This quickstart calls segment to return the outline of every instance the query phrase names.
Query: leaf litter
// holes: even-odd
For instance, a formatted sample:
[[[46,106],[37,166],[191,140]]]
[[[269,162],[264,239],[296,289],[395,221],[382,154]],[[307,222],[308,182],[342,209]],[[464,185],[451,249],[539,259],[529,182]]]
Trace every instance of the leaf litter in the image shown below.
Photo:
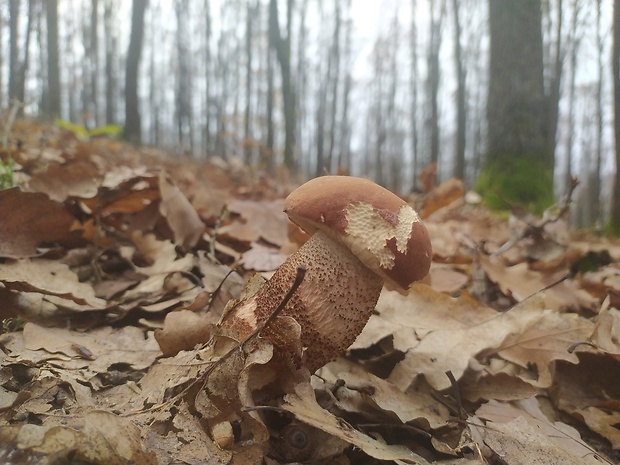
[[[103,137],[81,142],[68,132],[22,120],[13,127],[12,146],[0,153],[3,162],[12,156],[20,187],[0,191],[0,350],[0,462],[10,464],[49,463],[134,464],[173,463],[254,464],[315,463],[319,464],[438,463],[617,463],[620,459],[620,393],[616,376],[620,371],[620,242],[568,230],[564,203],[539,219],[516,213],[506,221],[480,206],[459,181],[452,180],[407,199],[422,213],[433,243],[434,261],[429,276],[404,295],[385,288],[367,327],[345,355],[313,373],[284,361],[260,330],[241,340],[217,327],[221,317],[235,302],[255,293],[267,277],[304,239],[282,213],[282,200],[295,186],[282,171],[271,177],[237,163],[173,158],[152,149],[136,148]],[[293,318],[277,316],[285,346],[302,353],[299,325]],[[49,147],[41,147],[39,135],[44,131]]]

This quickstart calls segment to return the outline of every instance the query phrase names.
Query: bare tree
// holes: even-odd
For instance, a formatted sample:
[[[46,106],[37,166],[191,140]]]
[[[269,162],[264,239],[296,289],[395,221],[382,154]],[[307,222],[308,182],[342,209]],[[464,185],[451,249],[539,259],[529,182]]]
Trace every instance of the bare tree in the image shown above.
[[[141,119],[139,111],[138,88],[138,76],[139,64],[142,51],[142,46],[144,26],[144,18],[147,5],[147,0],[133,0],[132,7],[132,16],[131,35],[127,55],[125,83],[125,135],[126,139],[137,144],[141,142]]]

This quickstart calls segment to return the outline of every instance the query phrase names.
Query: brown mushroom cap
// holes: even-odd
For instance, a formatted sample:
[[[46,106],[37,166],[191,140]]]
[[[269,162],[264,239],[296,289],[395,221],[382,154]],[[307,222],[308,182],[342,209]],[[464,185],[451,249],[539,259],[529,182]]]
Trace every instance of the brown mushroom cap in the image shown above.
[[[402,199],[388,190],[366,179],[346,176],[325,176],[310,180],[295,190],[286,198],[284,210],[292,221],[311,234],[320,229],[344,245],[368,267],[388,282],[402,289],[408,289],[412,283],[424,277],[429,271],[432,255],[431,243],[426,229],[416,212]]]

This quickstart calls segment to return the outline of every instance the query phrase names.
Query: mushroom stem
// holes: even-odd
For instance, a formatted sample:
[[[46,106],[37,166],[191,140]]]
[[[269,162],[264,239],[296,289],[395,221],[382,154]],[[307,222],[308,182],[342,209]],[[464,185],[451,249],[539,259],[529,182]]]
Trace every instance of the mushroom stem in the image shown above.
[[[334,359],[350,346],[365,326],[377,303],[383,284],[383,279],[364,265],[350,250],[324,232],[319,230],[277,270],[268,282],[253,296],[239,303],[224,316],[221,327],[224,331],[231,331],[241,340],[249,335],[265,321],[278,306],[294,282],[298,267],[305,267],[306,274],[302,283],[279,315],[293,317],[301,327],[301,342],[305,349],[301,363],[312,372]],[[270,332],[277,332],[278,318],[270,325]],[[277,334],[272,341],[277,346]]]

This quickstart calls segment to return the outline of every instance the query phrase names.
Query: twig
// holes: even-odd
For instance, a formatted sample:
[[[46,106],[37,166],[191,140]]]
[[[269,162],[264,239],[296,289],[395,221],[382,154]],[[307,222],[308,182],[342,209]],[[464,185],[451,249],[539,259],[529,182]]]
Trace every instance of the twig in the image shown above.
[[[501,248],[491,255],[494,258],[499,256],[506,252],[522,240],[529,237],[542,235],[545,226],[550,223],[556,222],[566,214],[570,209],[572,196],[574,191],[579,184],[578,178],[572,177],[567,191],[560,202],[551,206],[544,211],[541,219],[537,221],[533,222],[528,221],[524,218],[515,215],[518,219],[526,224],[525,229],[516,237],[509,240],[500,247]],[[516,208],[512,208],[513,212]]]

